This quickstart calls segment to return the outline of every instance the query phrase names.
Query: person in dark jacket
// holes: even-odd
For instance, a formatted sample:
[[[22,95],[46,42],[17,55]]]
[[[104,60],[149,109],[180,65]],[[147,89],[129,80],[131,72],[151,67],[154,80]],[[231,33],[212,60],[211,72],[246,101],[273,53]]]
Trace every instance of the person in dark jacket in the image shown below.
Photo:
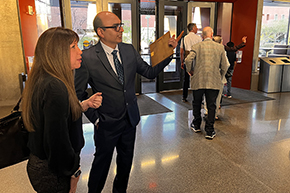
[[[117,15],[111,12],[104,11],[97,14],[94,20],[94,29],[100,40],[97,44],[84,51],[83,56],[82,66],[76,70],[75,78],[76,92],[80,101],[85,100],[88,94],[86,91],[88,84],[92,87],[93,93],[102,92],[103,100],[102,106],[97,109],[91,109],[86,112],[86,115],[91,122],[95,124],[94,132],[95,152],[88,183],[89,193],[99,193],[103,190],[110,167],[114,150],[116,147],[117,155],[117,169],[112,192],[117,193],[126,193],[134,154],[134,147],[136,132],[136,127],[139,122],[140,117],[135,89],[135,78],[137,73],[147,78],[154,79],[170,62],[173,57],[169,57],[153,67],[147,64],[131,44],[122,43],[123,25]],[[174,49],[178,42],[173,36],[164,46],[171,45]]]
[[[227,55],[230,65],[230,67],[229,67],[225,76],[227,81],[227,92],[225,96],[228,98],[232,98],[231,91],[232,76],[233,76],[235,66],[237,62],[236,61],[236,52],[227,51]],[[232,42],[228,42],[227,45],[228,47],[232,48],[234,47],[234,43]]]
[[[97,108],[101,105],[102,99],[101,93],[96,94],[81,103],[78,100],[74,88],[74,79],[73,70],[80,67],[82,51],[77,46],[79,38],[77,34],[71,30],[59,27],[49,29],[42,34],[38,40],[35,51],[34,62],[25,87],[23,95],[22,114],[25,126],[29,132],[29,137],[28,146],[31,152],[27,166],[27,173],[34,190],[38,192],[47,192],[54,193],[58,192],[67,193],[72,193],[76,191],[77,183],[81,172],[80,167],[80,152],[83,145],[77,146],[75,141],[83,141],[83,137],[74,125],[74,121],[80,117],[82,112],[90,108]]]

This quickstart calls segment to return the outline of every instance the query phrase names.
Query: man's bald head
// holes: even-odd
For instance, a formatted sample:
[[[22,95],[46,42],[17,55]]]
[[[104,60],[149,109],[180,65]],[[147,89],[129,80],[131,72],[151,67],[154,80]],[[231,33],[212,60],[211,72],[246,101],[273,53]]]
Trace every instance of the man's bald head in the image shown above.
[[[105,23],[107,19],[107,21],[112,19],[119,18],[114,13],[107,11],[103,11],[99,13],[95,16],[93,23],[94,29],[94,30],[97,34],[98,36],[97,29],[101,27],[106,26]]]
[[[208,26],[209,27],[204,27],[202,33],[204,39],[208,38],[212,39],[213,35],[213,29],[212,28]]]

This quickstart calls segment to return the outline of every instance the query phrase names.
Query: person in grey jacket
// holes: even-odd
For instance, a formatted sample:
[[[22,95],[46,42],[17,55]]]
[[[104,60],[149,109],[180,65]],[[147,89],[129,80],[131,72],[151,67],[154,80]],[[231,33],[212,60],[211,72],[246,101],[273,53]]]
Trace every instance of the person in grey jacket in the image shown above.
[[[218,44],[212,40],[213,34],[213,30],[209,27],[205,27],[202,32],[204,40],[201,42],[192,46],[190,53],[185,60],[186,67],[188,71],[192,76],[191,87],[193,91],[193,114],[194,118],[191,124],[192,131],[199,132],[201,131],[200,125],[202,120],[201,115],[200,109],[201,110],[202,99],[203,95],[205,95],[208,111],[208,117],[206,120],[205,130],[206,134],[205,137],[208,139],[213,139],[216,135],[214,128],[215,115],[216,105],[216,100],[220,88],[222,83],[222,76],[226,73],[228,66],[227,58],[225,54],[224,45]],[[192,70],[193,60],[195,64],[193,72]]]

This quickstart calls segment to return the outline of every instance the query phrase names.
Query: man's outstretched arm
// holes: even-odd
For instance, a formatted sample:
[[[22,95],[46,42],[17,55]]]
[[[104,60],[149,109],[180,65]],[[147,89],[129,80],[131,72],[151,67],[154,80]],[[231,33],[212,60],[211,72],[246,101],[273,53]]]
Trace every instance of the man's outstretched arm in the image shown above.
[[[244,47],[245,47],[247,36],[244,36],[242,39],[242,43],[236,46],[232,47],[230,47],[226,45],[224,45],[225,50],[229,52],[235,52],[240,49]]]

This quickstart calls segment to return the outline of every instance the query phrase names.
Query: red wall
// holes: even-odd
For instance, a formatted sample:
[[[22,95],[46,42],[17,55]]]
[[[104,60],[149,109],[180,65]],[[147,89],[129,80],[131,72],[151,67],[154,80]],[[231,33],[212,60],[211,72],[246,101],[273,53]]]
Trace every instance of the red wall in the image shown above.
[[[27,60],[27,56],[34,56],[34,51],[38,37],[37,31],[37,27],[35,9],[35,0],[19,0],[20,18],[22,33],[23,42],[24,48],[24,52],[26,60]],[[32,6],[33,8],[34,14],[32,15],[30,15],[26,12],[28,12],[28,5]],[[27,65],[28,67],[28,61],[26,61]],[[27,71],[28,73],[28,68]]]
[[[242,59],[242,63],[238,64],[235,69],[231,86],[250,90],[251,86],[252,65],[253,59],[253,52],[255,36],[257,10],[258,0],[238,0],[234,3],[233,8],[232,31],[232,36],[231,41],[236,44],[240,44],[242,36],[247,36],[246,47],[242,48],[243,54]]]

